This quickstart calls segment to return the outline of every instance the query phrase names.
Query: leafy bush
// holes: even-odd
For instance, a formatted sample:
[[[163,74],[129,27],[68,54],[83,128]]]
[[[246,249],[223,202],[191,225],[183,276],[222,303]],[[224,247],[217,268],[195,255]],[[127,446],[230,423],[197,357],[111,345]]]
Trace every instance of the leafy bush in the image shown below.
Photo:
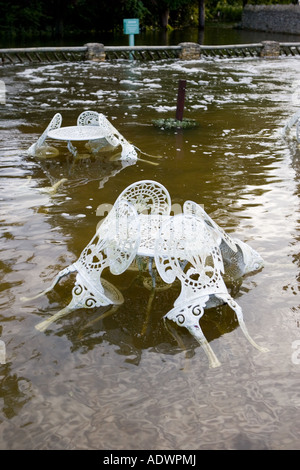
[[[218,2],[216,6],[213,11],[213,16],[217,19],[221,21],[230,22],[237,22],[241,20],[243,10],[243,6],[238,4],[235,4],[231,5],[226,2]]]

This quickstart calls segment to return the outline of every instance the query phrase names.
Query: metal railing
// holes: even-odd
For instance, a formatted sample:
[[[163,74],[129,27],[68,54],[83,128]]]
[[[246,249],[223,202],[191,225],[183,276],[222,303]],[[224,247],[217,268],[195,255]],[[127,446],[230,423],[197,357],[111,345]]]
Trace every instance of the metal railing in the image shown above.
[[[201,46],[201,56],[204,57],[229,58],[250,57],[259,57],[263,46],[260,42],[256,44],[230,45]]]
[[[281,55],[291,56],[295,56],[300,55],[300,43],[292,43],[288,42],[286,43],[280,43],[280,47]]]
[[[124,59],[147,60],[174,59],[178,58],[181,50],[181,46],[105,46],[104,49],[106,55],[106,59],[110,60],[113,59]]]
[[[20,48],[0,49],[0,61],[4,64],[28,63],[39,62],[46,62],[75,61],[79,61],[84,60],[84,55],[87,49],[86,45],[81,47],[40,47]]]
[[[3,65],[8,64],[46,62],[51,63],[65,61],[82,61],[86,59],[85,55],[88,49],[86,45],[78,47],[42,47],[20,48],[0,49],[0,61]],[[145,61],[149,60],[176,59],[180,58],[180,53],[182,49],[181,45],[173,46],[104,46],[105,60],[133,59]],[[215,46],[203,45],[199,45],[201,58],[220,58],[259,57],[263,46],[262,42],[252,44],[226,45],[213,45]],[[300,43],[290,43],[279,43],[280,47],[280,56],[300,56]]]

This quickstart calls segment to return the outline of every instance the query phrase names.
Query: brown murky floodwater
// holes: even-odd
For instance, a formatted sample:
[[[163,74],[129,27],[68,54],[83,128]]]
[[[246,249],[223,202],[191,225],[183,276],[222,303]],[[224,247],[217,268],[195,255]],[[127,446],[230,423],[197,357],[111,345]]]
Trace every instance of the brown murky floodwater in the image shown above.
[[[72,63],[45,65],[21,65],[2,67],[0,75],[6,86],[6,103],[1,105],[0,133],[1,235],[0,337],[6,346],[6,364],[0,365],[0,449],[181,449],[300,449],[299,346],[300,342],[299,281],[299,169],[300,149],[292,132],[289,139],[283,139],[281,131],[288,118],[300,108],[300,57],[274,60],[246,59],[154,62]],[[187,198],[199,202],[225,230],[247,242],[263,256],[266,264],[261,271],[242,279],[234,291],[234,296],[243,309],[246,324],[252,337],[271,352],[262,354],[246,340],[231,310],[224,306],[206,311],[201,323],[204,331],[221,363],[220,368],[210,369],[204,351],[186,331],[180,331],[180,345],[165,327],[162,318],[172,307],[178,292],[177,285],[155,292],[150,319],[145,317],[150,290],[131,272],[109,278],[124,294],[124,304],[112,315],[99,319],[104,309],[75,311],[53,324],[46,333],[37,332],[35,325],[66,305],[70,299],[73,279],[66,278],[49,294],[28,302],[21,302],[21,296],[34,295],[49,286],[56,273],[74,261],[91,238],[100,219],[96,209],[102,204],[112,204],[126,186],[140,179],[155,179],[166,186],[174,203],[181,205]],[[55,144],[60,154],[55,158],[32,158],[25,151],[40,135],[56,112],[62,113],[63,125],[74,125],[78,115],[86,108],[105,114],[123,135],[146,154],[136,164],[123,167],[107,155],[89,158],[83,145],[78,145],[80,158],[75,162],[64,143]],[[198,120],[199,128],[182,131],[164,130],[153,126],[152,119],[174,117],[179,79],[187,79],[185,116]],[[53,196],[43,190],[62,178],[68,179]]]

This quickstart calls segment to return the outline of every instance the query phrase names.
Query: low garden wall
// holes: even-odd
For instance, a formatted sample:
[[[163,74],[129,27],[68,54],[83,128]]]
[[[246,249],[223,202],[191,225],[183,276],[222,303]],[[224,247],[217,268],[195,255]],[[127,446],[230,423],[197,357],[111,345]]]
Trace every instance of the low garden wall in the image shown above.
[[[246,5],[243,11],[241,26],[244,29],[248,29],[260,31],[293,34],[300,34],[300,5],[289,4],[285,5]]]

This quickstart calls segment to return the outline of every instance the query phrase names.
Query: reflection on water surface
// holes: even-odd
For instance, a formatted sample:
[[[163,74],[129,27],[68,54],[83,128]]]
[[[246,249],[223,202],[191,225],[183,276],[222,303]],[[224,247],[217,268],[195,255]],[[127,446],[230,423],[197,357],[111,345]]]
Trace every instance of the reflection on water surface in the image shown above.
[[[195,62],[165,61],[152,63],[126,62],[6,66],[0,73],[6,85],[6,105],[1,106],[0,134],[1,170],[1,285],[0,338],[6,343],[6,364],[0,364],[1,449],[299,449],[299,365],[292,358],[294,341],[299,340],[299,309],[296,296],[299,288],[298,166],[300,151],[293,137],[282,139],[281,130],[287,120],[299,107],[299,58],[274,60],[202,60]],[[124,294],[125,302],[115,313],[104,315],[109,309],[73,312],[53,325],[46,333],[38,333],[33,326],[69,303],[73,279],[65,279],[48,295],[26,303],[20,301],[21,297],[35,294],[48,286],[58,271],[75,261],[93,235],[101,217],[98,208],[113,204],[120,192],[131,183],[143,179],[155,179],[167,187],[174,203],[180,206],[188,199],[199,202],[223,228],[247,242],[264,257],[265,268],[231,286],[231,292],[243,309],[245,320],[251,336],[270,350],[268,354],[259,353],[245,339],[231,310],[224,306],[207,311],[200,324],[222,364],[219,369],[209,369],[205,354],[187,332],[166,330],[161,318],[172,306],[180,287],[176,284],[156,289],[150,316],[146,315],[150,292],[148,280],[128,271],[121,276],[105,276]],[[60,154],[54,158],[32,158],[25,151],[40,135],[56,112],[63,115],[63,125],[73,125],[83,109],[92,109],[105,114],[122,134],[145,153],[135,165],[124,166],[106,154],[98,157],[88,155],[84,145],[79,145],[79,158],[75,162],[64,143],[54,143]],[[153,127],[152,119],[174,117],[178,79],[187,79],[185,115],[200,122],[198,129],[168,130]],[[62,178],[67,178],[54,195],[44,190]]]

